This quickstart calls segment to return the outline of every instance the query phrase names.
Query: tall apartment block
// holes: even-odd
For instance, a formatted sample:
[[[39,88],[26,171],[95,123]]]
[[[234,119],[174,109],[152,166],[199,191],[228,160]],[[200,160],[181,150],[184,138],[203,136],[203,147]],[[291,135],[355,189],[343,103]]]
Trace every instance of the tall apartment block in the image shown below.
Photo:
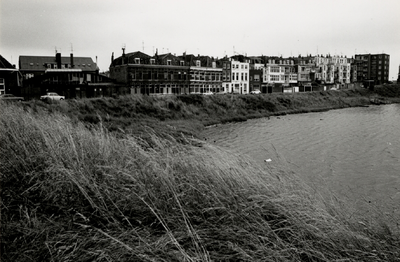
[[[355,61],[357,68],[357,82],[371,82],[375,84],[380,84],[389,82],[389,68],[390,56],[387,54],[355,54]]]

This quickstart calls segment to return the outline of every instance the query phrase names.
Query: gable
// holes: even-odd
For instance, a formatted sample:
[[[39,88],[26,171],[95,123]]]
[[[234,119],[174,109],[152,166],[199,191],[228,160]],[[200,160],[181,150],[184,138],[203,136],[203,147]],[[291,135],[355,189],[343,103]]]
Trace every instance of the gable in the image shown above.
[[[10,63],[2,56],[0,54],[0,68],[5,69],[15,69],[15,67]]]

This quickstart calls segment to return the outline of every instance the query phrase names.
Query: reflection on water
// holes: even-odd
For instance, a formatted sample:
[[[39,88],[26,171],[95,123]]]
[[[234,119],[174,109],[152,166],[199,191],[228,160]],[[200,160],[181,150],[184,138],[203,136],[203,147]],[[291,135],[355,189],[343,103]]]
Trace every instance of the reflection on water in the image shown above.
[[[282,116],[251,120],[245,122],[222,125],[205,130],[203,134],[207,139],[222,147],[234,150],[249,156],[260,165],[273,164],[275,159],[279,156],[284,158],[292,170],[311,184],[332,190],[335,194],[348,196],[352,200],[359,202],[360,209],[364,204],[373,203],[377,206],[385,206],[385,210],[400,212],[400,104],[352,108],[315,113]],[[265,159],[272,159],[271,163],[266,163]]]

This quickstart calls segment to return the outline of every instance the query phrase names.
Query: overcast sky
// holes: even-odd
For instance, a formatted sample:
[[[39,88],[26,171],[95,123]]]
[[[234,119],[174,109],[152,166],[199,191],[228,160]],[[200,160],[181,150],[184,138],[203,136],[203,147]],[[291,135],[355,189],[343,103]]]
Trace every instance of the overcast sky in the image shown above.
[[[108,70],[112,52],[118,57],[122,52],[121,48],[125,46],[127,52],[141,51],[152,56],[157,48],[159,54],[168,52],[180,55],[184,52],[216,57],[231,56],[238,53],[250,56],[265,55],[280,55],[284,57],[313,54],[353,56],[364,53],[386,53],[390,55],[390,72],[389,79],[397,78],[400,62],[400,0],[198,0],[0,0],[0,54],[10,62],[18,65],[19,55],[53,56],[56,50],[68,57],[72,49],[75,56],[91,57],[95,61],[97,57],[101,72]]]

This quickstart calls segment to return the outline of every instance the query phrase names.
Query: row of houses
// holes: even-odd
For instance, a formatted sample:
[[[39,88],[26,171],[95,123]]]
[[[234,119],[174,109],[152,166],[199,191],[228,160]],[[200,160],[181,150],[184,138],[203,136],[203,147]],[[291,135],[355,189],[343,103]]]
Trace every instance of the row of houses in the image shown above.
[[[255,56],[249,57],[241,55],[237,55],[220,59],[211,57],[183,53],[183,55],[177,56],[170,53],[151,56],[139,51],[125,54],[125,49],[117,59],[112,54],[110,69],[110,78],[131,87],[131,93],[164,94],[217,92],[246,94],[253,90],[259,90],[263,93],[294,91],[305,91],[326,90],[333,87],[343,88],[367,82],[377,84],[388,82],[389,76],[389,55],[385,54],[375,55],[359,55],[354,58],[349,58],[341,56],[319,55],[315,56],[297,57]]]
[[[47,92],[56,92],[69,98],[108,96],[126,94],[182,94],[214,92],[247,94],[254,90],[259,90],[263,93],[326,90],[333,87],[344,88],[362,83],[377,84],[388,82],[389,74],[389,54],[369,54],[357,55],[353,58],[338,56],[323,55],[290,57],[286,58],[274,56],[251,56],[237,55],[230,57],[217,58],[183,53],[180,57],[170,53],[149,55],[139,51],[126,54],[123,47],[122,55],[116,58],[112,55],[108,74],[101,74],[96,62],[90,57],[75,57],[71,54],[63,58],[59,52],[54,56],[19,56],[19,70],[0,55],[0,93],[11,93],[28,98],[36,98]]]

